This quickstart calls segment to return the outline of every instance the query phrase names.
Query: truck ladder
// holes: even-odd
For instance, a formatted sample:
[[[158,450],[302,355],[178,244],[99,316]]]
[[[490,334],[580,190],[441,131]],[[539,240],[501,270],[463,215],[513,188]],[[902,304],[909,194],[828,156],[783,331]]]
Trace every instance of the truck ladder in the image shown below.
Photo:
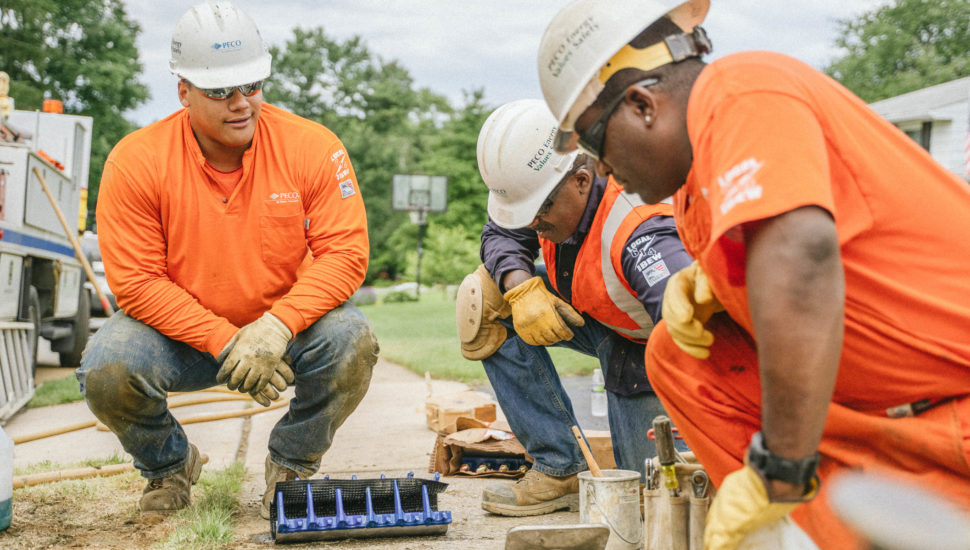
[[[34,327],[33,323],[22,322],[0,321],[0,421],[6,420],[27,403],[34,394],[34,385],[32,365],[32,358],[30,354],[30,337]]]

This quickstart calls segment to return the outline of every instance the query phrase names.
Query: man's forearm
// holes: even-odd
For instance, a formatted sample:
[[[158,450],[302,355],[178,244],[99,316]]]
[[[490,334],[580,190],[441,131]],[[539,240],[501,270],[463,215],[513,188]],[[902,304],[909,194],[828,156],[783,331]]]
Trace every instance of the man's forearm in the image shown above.
[[[530,278],[535,269],[534,263],[539,251],[539,243],[535,232],[526,228],[511,230],[499,227],[490,221],[483,229],[481,240],[481,258],[486,268],[503,292],[516,285],[504,286],[504,279],[506,274],[516,270],[526,271]]]
[[[501,288],[503,291],[507,291],[530,279],[533,275],[527,271],[519,269],[514,269],[503,274]]]
[[[747,251],[746,272],[749,305],[757,343],[762,387],[762,429],[768,449],[774,454],[791,459],[802,459],[815,452],[820,441],[837,374],[843,336],[844,282],[839,244],[834,222],[827,211],[809,205],[744,228]]]

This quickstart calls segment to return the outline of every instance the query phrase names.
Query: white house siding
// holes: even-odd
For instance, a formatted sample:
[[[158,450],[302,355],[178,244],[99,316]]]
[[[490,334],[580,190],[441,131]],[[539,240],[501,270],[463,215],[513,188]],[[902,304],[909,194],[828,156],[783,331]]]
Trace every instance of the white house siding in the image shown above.
[[[970,180],[966,172],[964,150],[970,117],[970,76],[908,93],[869,104],[875,111],[904,131],[918,136],[924,123],[931,123],[929,151],[934,158],[944,166],[964,178]]]

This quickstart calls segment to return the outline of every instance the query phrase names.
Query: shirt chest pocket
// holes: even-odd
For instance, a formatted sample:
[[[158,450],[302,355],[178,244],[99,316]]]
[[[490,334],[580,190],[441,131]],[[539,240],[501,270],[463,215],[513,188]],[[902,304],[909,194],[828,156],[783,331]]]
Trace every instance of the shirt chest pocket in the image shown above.
[[[280,216],[266,215],[260,216],[260,244],[262,260],[268,265],[281,266],[291,265],[295,269],[306,255],[307,247],[302,214]]]

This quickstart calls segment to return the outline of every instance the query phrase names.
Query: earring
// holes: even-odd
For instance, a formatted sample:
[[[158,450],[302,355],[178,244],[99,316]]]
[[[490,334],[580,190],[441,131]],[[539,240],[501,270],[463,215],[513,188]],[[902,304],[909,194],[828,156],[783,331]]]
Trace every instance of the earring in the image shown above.
[[[646,116],[645,114],[644,120],[646,124],[651,124],[652,122],[652,116],[648,114]]]

